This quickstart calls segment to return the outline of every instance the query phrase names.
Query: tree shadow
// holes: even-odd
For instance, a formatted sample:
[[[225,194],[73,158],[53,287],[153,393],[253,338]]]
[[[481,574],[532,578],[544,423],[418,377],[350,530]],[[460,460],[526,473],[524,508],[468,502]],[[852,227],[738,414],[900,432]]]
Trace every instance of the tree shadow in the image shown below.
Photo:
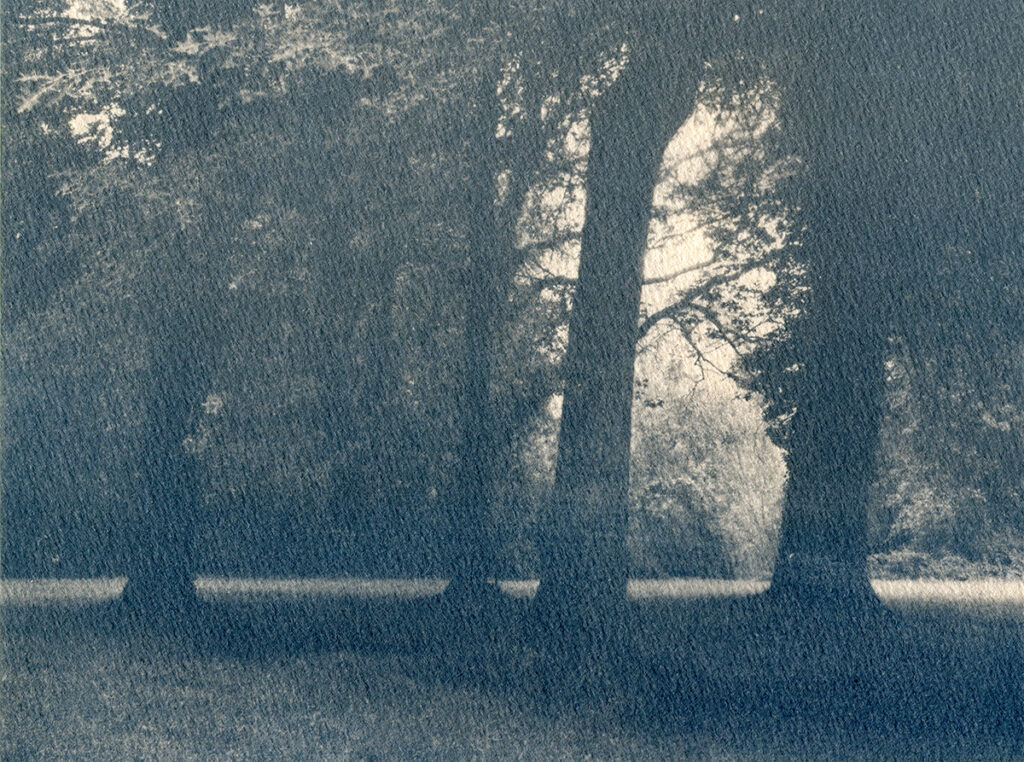
[[[99,605],[4,606],[4,640],[16,650],[19,638],[41,639],[57,647],[69,637],[116,641],[120,647],[180,649],[183,656],[263,661],[342,651],[389,659],[388,666],[422,683],[477,688],[515,698],[543,714],[584,714],[648,734],[708,733],[739,739],[751,733],[790,748],[825,734],[841,740],[841,748],[890,758],[913,759],[927,747],[943,758],[958,758],[965,749],[985,748],[985,758],[1012,758],[1024,736],[1024,640],[1020,615],[970,616],[954,610],[896,612],[882,607],[857,618],[834,607],[779,603],[763,594],[706,599],[647,599],[629,603],[630,649],[604,674],[570,674],[534,630],[529,599],[495,595],[478,608],[443,594],[419,597],[284,596],[203,601],[191,620],[156,629],[128,616],[116,601]]]
[[[1024,641],[1021,618],[965,616],[954,611],[906,612],[881,607],[857,617],[834,607],[795,604],[784,607],[765,594],[722,601],[648,604],[641,616],[651,649],[641,659],[650,672],[637,678],[631,723],[658,732],[675,732],[684,726],[695,730],[749,721],[774,736],[796,740],[826,733],[845,739],[845,748],[857,748],[893,759],[915,759],[922,748],[948,749],[941,758],[959,758],[951,749],[966,744],[1017,753],[1024,734]]]

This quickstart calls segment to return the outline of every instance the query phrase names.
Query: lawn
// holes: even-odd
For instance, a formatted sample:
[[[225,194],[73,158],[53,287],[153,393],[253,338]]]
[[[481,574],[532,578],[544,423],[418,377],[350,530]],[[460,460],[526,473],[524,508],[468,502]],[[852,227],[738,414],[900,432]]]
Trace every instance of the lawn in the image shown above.
[[[105,600],[117,595],[119,581],[5,583],[4,598],[3,759],[270,759],[698,759],[702,760],[863,759],[1024,759],[1019,752],[1020,638],[1024,599],[1019,588],[996,585],[965,587],[893,583],[879,591],[898,615],[899,629],[877,638],[877,660],[856,675],[823,672],[816,657],[781,658],[794,642],[766,624],[750,590],[724,583],[635,583],[632,587],[634,626],[643,665],[611,702],[550,700],[543,692],[519,618],[531,586],[508,584],[509,610],[477,644],[457,638],[460,627],[436,601],[443,581],[252,581],[200,580],[209,615],[191,631],[156,634],[125,626]],[[883,716],[829,714],[814,708],[814,697],[861,690],[845,680],[869,682],[884,673]]]

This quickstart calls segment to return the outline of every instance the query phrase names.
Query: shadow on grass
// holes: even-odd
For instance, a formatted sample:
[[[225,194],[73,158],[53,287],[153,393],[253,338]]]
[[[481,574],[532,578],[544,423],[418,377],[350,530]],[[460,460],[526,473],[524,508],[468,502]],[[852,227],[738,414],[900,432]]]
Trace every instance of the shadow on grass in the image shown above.
[[[927,744],[943,759],[961,758],[952,748],[964,743],[982,742],[993,759],[1016,758],[1024,731],[1024,653],[1020,618],[965,616],[954,611],[897,611],[881,607],[856,619],[823,607],[782,607],[764,595],[674,607],[668,603],[655,604],[639,614],[649,646],[644,661],[649,670],[637,695],[642,697],[637,714],[639,724],[671,731],[711,726],[738,717],[752,718],[777,733],[803,737],[820,731],[847,736],[850,746],[888,744],[888,759],[916,759],[915,748]]]
[[[780,604],[763,595],[673,598],[644,597],[630,602],[631,644],[609,672],[596,681],[571,671],[585,668],[586,658],[560,659],[533,631],[529,597],[495,594],[480,608],[441,593],[414,597],[285,595],[267,598],[224,595],[198,602],[193,616],[155,630],[126,614],[117,601],[96,605],[4,606],[7,639],[16,648],[19,639],[52,640],[54,648],[67,637],[114,641],[124,648],[166,648],[213,659],[276,660],[311,653],[346,651],[388,657],[409,677],[430,684],[469,685],[518,697],[542,712],[605,714],[610,720],[647,733],[712,732],[743,727],[796,744],[819,732],[845,737],[845,748],[870,750],[884,758],[914,759],[914,750],[929,747],[940,758],[962,758],[959,750],[975,745],[986,750],[981,758],[1014,759],[1024,734],[1024,645],[1021,616],[1005,610],[989,616],[967,614],[953,607],[879,608],[855,617],[830,608]]]

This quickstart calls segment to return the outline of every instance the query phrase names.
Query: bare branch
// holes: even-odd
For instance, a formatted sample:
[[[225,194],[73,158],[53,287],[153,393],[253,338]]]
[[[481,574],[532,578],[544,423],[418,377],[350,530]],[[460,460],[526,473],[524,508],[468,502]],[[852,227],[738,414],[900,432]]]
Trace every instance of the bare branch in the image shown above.
[[[709,260],[700,262],[684,267],[666,275],[644,279],[641,285],[653,285],[672,281],[681,276],[688,273],[698,271],[712,266],[718,263],[721,259],[720,255],[716,254]]]
[[[701,371],[701,381],[704,377],[703,365],[705,363],[718,373],[729,378],[739,385],[742,386],[749,382],[745,379],[729,370],[721,368],[706,355],[693,338],[689,331],[679,319],[673,317],[673,320],[685,342],[692,348],[697,358],[696,364]]]
[[[733,338],[710,308],[697,302],[694,302],[689,306],[698,313],[719,332],[723,341],[738,355],[742,354],[740,347]]]
[[[742,266],[711,277],[704,281],[681,293],[673,303],[651,314],[640,323],[636,338],[637,342],[644,337],[654,325],[665,319],[674,319],[679,313],[692,306],[693,301],[700,297],[709,295],[712,290],[718,286],[736,279],[747,273],[764,266],[765,261],[764,257],[751,261]]]

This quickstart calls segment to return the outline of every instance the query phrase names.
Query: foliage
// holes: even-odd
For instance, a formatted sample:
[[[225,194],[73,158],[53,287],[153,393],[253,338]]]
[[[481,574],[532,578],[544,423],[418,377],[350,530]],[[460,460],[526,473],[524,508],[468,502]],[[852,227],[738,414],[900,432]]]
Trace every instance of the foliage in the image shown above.
[[[1011,470],[1016,459],[1019,406],[1007,401],[998,407],[984,397],[976,373],[964,374],[962,369],[946,366],[946,375],[939,384],[926,387],[931,396],[923,395],[909,355],[904,351],[888,363],[889,416],[882,432],[879,481],[877,485],[873,543],[876,548],[953,555],[977,562],[1004,563],[1022,540],[1018,491],[1019,476]],[[999,358],[988,358],[988,370],[998,365]]]
[[[119,296],[117,280],[93,277],[61,290],[48,308],[5,330],[3,404],[4,532],[3,565],[5,573],[51,576],[110,574],[124,561],[123,518],[134,513],[132,494],[137,490],[136,461],[129,456],[139,452],[142,401],[137,394],[146,362],[138,329],[118,307]]]
[[[634,519],[639,526],[650,525],[649,531],[635,538],[637,556],[652,574],[675,576],[767,577],[770,573],[775,550],[785,470],[781,454],[766,437],[758,407],[729,396],[725,389],[713,394],[707,386],[697,386],[689,397],[640,406],[635,423],[632,484]]]
[[[629,546],[634,575],[647,576],[763,577],[769,575],[775,549],[785,470],[780,452],[768,441],[758,408],[737,397],[735,386],[698,383],[689,394],[667,399],[642,398],[634,407]],[[544,413],[538,417],[521,451],[514,492],[526,501],[527,521],[535,521],[540,504],[546,499],[553,478],[560,397],[553,397]],[[510,536],[507,552],[529,572],[533,552],[526,543],[532,537],[530,524]]]
[[[960,556],[938,552],[930,553],[906,549],[871,555],[868,560],[870,576],[875,579],[918,579],[973,580],[988,578],[1018,580],[1024,573],[1024,543],[1017,543],[1015,547],[1006,549],[995,561],[971,561]]]

